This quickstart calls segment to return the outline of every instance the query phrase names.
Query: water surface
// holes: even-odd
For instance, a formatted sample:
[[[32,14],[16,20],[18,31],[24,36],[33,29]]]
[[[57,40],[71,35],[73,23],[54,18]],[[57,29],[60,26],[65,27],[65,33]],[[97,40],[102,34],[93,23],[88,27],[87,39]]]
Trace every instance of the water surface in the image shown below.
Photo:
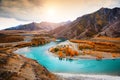
[[[106,59],[99,61],[92,59],[85,59],[73,60],[65,59],[61,60],[57,57],[53,56],[51,52],[50,54],[48,51],[49,48],[58,44],[58,42],[51,42],[49,43],[41,46],[35,47],[30,47],[22,48],[16,51],[16,53],[26,56],[26,57],[34,59],[38,61],[41,65],[45,66],[48,70],[52,72],[63,73],[74,73],[78,74],[76,73],[89,74],[105,74],[116,75],[120,75],[120,59],[116,59],[114,60],[110,59]]]

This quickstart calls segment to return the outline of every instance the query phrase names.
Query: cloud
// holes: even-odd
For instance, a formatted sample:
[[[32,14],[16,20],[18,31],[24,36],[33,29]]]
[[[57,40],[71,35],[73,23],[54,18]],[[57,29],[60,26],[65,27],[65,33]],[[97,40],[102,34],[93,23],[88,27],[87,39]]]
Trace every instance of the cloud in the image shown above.
[[[120,0],[0,0],[0,17],[9,18],[14,18],[18,20],[25,21],[35,21],[46,20],[48,19],[46,15],[45,14],[47,13],[46,9],[47,10],[52,7],[55,7],[56,8],[58,12],[55,17],[59,19],[57,19],[55,20],[61,19],[61,20],[68,18],[68,20],[71,19],[69,20],[76,18],[80,16],[89,13],[87,12],[92,12],[97,10],[102,7],[108,7],[112,8],[118,6],[120,7]]]
[[[21,8],[30,8],[36,6],[42,6],[42,0],[0,0],[0,6],[10,8],[14,7]]]
[[[0,16],[3,17],[11,18],[15,18],[19,20],[25,20],[25,21],[29,20],[33,20],[33,16],[35,15],[30,15],[34,12],[37,12],[34,10],[40,10],[43,5],[42,4],[43,0],[0,0]]]
[[[3,29],[16,26],[19,25],[31,23],[28,21],[21,21],[17,20],[14,18],[0,18],[0,30]]]

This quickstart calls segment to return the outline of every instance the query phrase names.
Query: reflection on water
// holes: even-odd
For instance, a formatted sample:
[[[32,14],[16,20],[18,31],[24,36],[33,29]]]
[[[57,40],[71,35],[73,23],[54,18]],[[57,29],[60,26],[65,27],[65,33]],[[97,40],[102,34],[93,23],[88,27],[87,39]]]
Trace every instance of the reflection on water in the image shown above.
[[[59,58],[59,60],[63,61],[61,60],[66,61],[72,62],[74,60],[70,58]]]

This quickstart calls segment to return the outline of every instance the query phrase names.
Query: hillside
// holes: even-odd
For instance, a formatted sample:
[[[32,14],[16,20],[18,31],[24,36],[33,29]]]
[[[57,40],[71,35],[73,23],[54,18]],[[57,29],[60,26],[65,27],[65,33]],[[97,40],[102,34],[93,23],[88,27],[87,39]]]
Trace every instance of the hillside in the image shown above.
[[[34,34],[30,31],[32,33],[30,33],[26,31],[22,32],[21,30],[21,32],[17,31],[9,30],[9,32],[7,31],[0,31],[0,80],[62,80],[60,79],[59,78],[59,77],[48,71],[45,67],[40,64],[35,60],[27,58],[21,54],[21,55],[16,53],[15,51],[20,48],[31,46],[33,47],[34,46],[42,45],[48,43],[50,40],[50,38],[46,36],[38,34]]]
[[[118,7],[112,9],[106,8],[102,8],[95,12],[90,14],[85,15],[81,17],[79,17],[75,20],[67,25],[60,27],[59,27],[52,31],[52,33],[55,37],[59,38],[62,37],[70,39],[72,38],[77,39],[75,38],[79,39],[84,38],[89,38],[93,37],[102,32],[106,32],[107,30],[107,33],[109,29],[110,33],[109,31],[109,34],[114,33],[114,35],[107,35],[105,36],[111,37],[118,37],[120,35],[119,32],[120,30],[119,29],[120,25],[117,25],[116,28],[118,29],[114,30],[111,31],[110,29],[111,29],[113,28],[108,28],[112,26],[112,27],[116,26],[112,24],[114,24],[119,21],[120,21],[120,8],[116,8]],[[58,31],[59,29],[59,33]],[[117,33],[117,36],[116,35]]]
[[[97,35],[100,36],[102,35],[103,36],[116,37],[120,37],[120,21],[118,21],[114,22],[112,25],[108,26],[105,30],[104,28],[102,32]]]
[[[18,26],[5,29],[6,30],[25,30],[30,31],[43,30],[47,31],[52,30],[58,27],[59,26],[66,24],[64,23],[66,22],[59,23],[55,23],[45,22],[37,23],[33,22],[33,23],[26,24],[24,25],[20,25]]]
[[[1,53],[0,51],[0,80],[60,80],[57,78],[58,77],[48,71],[46,68],[38,64],[39,63],[34,60],[23,57],[23,56],[11,53]]]

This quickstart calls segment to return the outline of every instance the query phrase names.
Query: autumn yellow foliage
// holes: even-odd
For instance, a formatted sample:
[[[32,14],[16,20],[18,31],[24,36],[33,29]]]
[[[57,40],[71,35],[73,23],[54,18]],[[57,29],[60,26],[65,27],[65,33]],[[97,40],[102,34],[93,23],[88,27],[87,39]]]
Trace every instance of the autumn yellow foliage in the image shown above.
[[[102,59],[102,55],[101,54],[97,54],[96,58],[97,60],[101,60]]]
[[[113,53],[112,52],[112,57],[114,57],[114,58],[118,56],[117,54]]]
[[[75,55],[78,56],[78,54],[79,56],[78,51],[74,51]]]
[[[59,51],[58,54],[60,58],[63,58],[63,54],[62,51]]]

